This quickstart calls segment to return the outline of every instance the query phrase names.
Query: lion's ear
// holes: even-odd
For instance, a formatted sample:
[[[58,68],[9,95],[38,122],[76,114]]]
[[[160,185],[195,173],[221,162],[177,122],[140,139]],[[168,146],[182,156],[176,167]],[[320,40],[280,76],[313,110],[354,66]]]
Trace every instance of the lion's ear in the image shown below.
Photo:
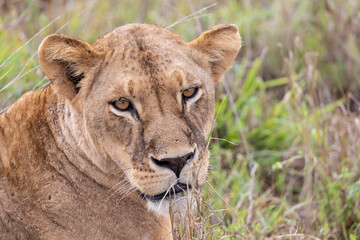
[[[38,51],[40,64],[43,72],[53,85],[54,88],[57,93],[71,99],[78,93],[81,87],[80,81],[84,78],[89,71],[98,64],[102,56],[102,55],[94,50],[91,45],[83,41],[63,35],[57,34],[53,34],[45,38],[41,44]]]
[[[209,30],[204,32],[197,38],[189,43],[189,45],[195,48],[199,51],[205,54],[205,61],[207,61],[211,70],[212,76],[215,82],[219,81],[223,73],[229,68],[230,68],[237,54],[241,47],[241,39],[236,26],[231,24],[225,24],[216,26]]]

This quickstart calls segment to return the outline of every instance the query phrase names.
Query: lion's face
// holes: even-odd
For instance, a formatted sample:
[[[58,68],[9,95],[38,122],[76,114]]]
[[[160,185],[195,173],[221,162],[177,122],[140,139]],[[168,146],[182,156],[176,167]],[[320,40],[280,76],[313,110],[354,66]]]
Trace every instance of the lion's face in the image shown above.
[[[214,84],[231,64],[240,47],[240,39],[235,26],[224,25],[206,32],[193,42],[185,43],[176,35],[164,29],[151,25],[137,24],[120,27],[99,39],[91,46],[78,40],[58,35],[50,36],[48,42],[44,41],[39,51],[40,61],[44,72],[52,82],[57,93],[65,97],[70,104],[67,122],[70,128],[82,128],[79,132],[79,145],[93,162],[105,172],[112,172],[110,161],[119,166],[134,189],[149,202],[148,206],[155,206],[159,203],[167,202],[169,198],[183,196],[184,191],[203,185],[207,174],[209,153],[207,147],[207,139],[210,134],[214,111]],[[68,47],[73,52],[66,54]]]

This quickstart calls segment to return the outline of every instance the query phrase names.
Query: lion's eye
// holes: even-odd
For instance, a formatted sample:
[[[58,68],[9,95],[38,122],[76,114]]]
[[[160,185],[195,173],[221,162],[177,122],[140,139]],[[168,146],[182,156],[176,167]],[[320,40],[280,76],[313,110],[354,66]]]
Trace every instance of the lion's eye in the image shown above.
[[[198,91],[198,87],[193,87],[195,88],[190,88],[183,90],[182,95],[182,96],[185,100],[191,98],[195,96]]]
[[[112,105],[118,110],[123,111],[129,111],[133,109],[133,107],[131,103],[128,99],[124,98],[121,98],[113,102],[112,101]]]

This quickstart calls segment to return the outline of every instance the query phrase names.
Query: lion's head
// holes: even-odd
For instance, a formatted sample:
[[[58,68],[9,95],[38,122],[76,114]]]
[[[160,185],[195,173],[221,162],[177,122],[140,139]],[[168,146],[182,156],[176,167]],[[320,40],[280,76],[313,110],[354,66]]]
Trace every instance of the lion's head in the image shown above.
[[[116,29],[102,37],[91,45],[83,41],[62,35],[51,35],[44,40],[39,50],[39,58],[42,69],[50,81],[56,93],[64,102],[64,113],[63,130],[76,141],[78,146],[93,164],[107,174],[125,173],[126,179],[139,194],[148,201],[148,207],[155,209],[160,202],[167,203],[169,196],[177,197],[183,195],[183,191],[202,185],[205,180],[209,163],[208,158],[207,139],[210,133],[213,120],[215,85],[226,69],[230,67],[240,48],[241,42],[237,28],[233,25],[219,25],[203,33],[196,39],[188,43],[183,42],[179,36],[165,29],[153,25],[143,24],[131,24]]]

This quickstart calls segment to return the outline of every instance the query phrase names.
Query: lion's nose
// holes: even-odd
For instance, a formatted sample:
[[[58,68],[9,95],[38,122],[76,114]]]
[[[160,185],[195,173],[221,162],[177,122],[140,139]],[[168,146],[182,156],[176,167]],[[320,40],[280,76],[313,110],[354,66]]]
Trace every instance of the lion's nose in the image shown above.
[[[164,158],[159,160],[154,158],[155,157],[151,157],[151,160],[157,165],[161,167],[163,167],[171,169],[176,175],[179,179],[180,173],[182,169],[188,161],[192,159],[195,153],[195,151],[190,153],[189,153],[180,157],[172,158]]]

